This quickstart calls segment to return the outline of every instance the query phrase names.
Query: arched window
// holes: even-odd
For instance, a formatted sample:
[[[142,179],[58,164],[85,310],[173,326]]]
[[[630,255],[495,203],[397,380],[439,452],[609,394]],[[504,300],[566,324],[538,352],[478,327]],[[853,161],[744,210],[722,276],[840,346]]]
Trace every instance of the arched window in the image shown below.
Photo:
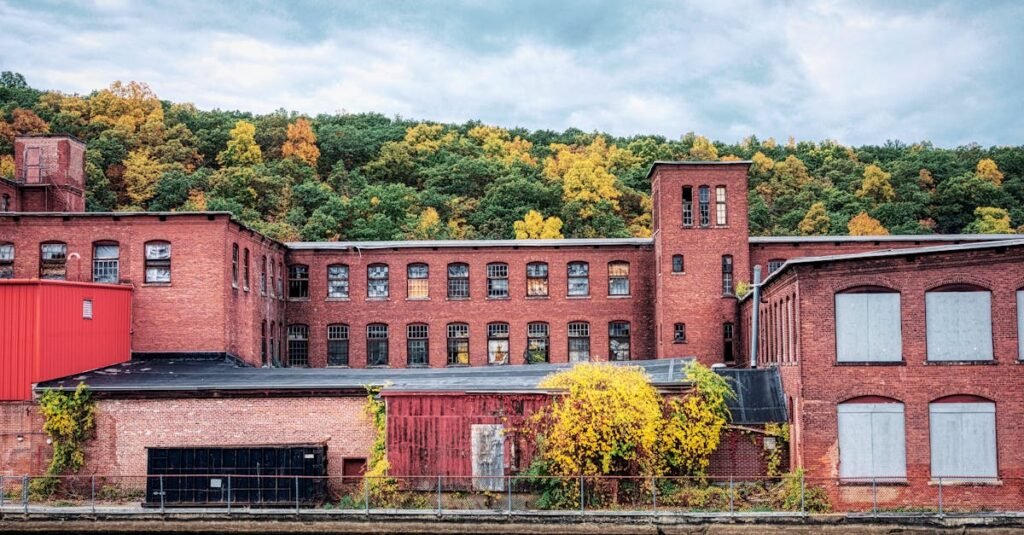
[[[470,297],[469,276],[469,268],[468,264],[462,263],[453,263],[448,265],[447,270],[448,277],[447,284],[447,295],[449,299],[467,299]]]
[[[342,264],[336,264],[327,266],[328,292],[328,298],[334,298],[343,299],[349,297],[350,282],[349,277],[349,266]]]
[[[549,295],[548,284],[548,264],[544,262],[532,262],[527,264],[527,297],[545,297]]]
[[[92,277],[93,282],[102,283],[111,283],[115,284],[119,282],[119,246],[117,242],[109,241],[95,242],[93,246]]]
[[[732,255],[722,255],[722,294],[729,296],[734,295],[735,290],[733,273],[734,267]]]
[[[233,243],[232,246],[232,286],[237,288],[238,284],[239,266],[239,247],[237,243]]]
[[[589,296],[589,266],[587,262],[570,262],[567,267],[568,283],[567,292],[568,296]]]
[[[40,279],[66,280],[67,244],[60,242],[51,242],[40,244]]]
[[[541,322],[532,322],[528,324],[527,336],[527,348],[526,363],[530,364],[547,362],[549,359],[549,327],[547,323]]]
[[[293,264],[288,266],[288,283],[289,287],[288,296],[291,299],[305,299],[309,297],[309,269],[307,265],[299,264]]]
[[[260,277],[260,295],[266,295],[267,289],[267,256],[263,254],[262,259]]]
[[[622,261],[616,261],[608,263],[608,296],[630,296],[630,266],[628,262]]]
[[[698,192],[700,227],[706,227],[710,226],[710,190],[709,186],[699,186]]]
[[[902,362],[901,297],[899,293],[889,289],[880,287],[858,287],[835,294],[835,326],[837,362]]]
[[[609,356],[611,360],[620,361],[626,361],[631,359],[630,328],[630,323],[625,321],[614,321],[609,324]]]
[[[349,326],[345,324],[336,324],[327,326],[327,362],[328,366],[349,366]]]
[[[488,339],[488,363],[496,365],[507,364],[509,361],[510,348],[509,343],[509,324],[503,322],[489,323],[487,327]]]
[[[387,324],[376,323],[367,325],[367,366],[384,366],[388,365],[389,359],[389,333]]]
[[[429,350],[428,337],[429,329],[427,324],[417,323],[407,325],[407,362],[409,366],[427,366],[429,363]]]
[[[288,325],[288,366],[293,367],[308,367],[308,351],[309,347],[308,330],[308,326],[301,324]]]
[[[933,478],[939,477],[965,481],[994,480],[998,477],[995,404],[989,400],[973,396],[951,396],[929,403],[931,459],[931,474]]]
[[[898,401],[884,398],[861,398],[838,404],[838,425],[840,464],[839,470],[840,478],[846,480],[868,482],[873,480],[892,481],[906,480],[906,455],[904,405]]]
[[[568,325],[568,340],[569,362],[585,362],[590,360],[590,326],[588,322],[570,322]]]
[[[672,256],[672,273],[683,273],[685,269],[684,256],[680,254]]]
[[[15,246],[11,243],[0,243],[0,279],[10,279],[14,277],[14,272]]]
[[[735,328],[733,322],[725,322],[723,325],[723,362],[735,362],[734,345]]]
[[[250,288],[250,250],[246,247],[243,252],[243,290],[248,292]]]
[[[693,190],[692,186],[683,186],[682,191],[682,225],[685,227],[693,227]]]
[[[371,264],[368,268],[368,277],[367,294],[368,298],[382,299],[389,297],[389,268],[387,264]]]
[[[421,263],[416,263],[407,265],[407,299],[429,299],[429,268],[427,264]]]
[[[487,274],[488,298],[493,299],[503,299],[509,297],[509,279],[508,264],[499,262],[495,263],[490,263],[486,265]]]
[[[470,365],[469,344],[469,329],[468,324],[462,323],[451,323],[447,325],[447,365]]]
[[[948,285],[926,292],[927,357],[929,361],[981,361],[992,360],[993,356],[991,307],[991,292],[986,289],[970,285]]]

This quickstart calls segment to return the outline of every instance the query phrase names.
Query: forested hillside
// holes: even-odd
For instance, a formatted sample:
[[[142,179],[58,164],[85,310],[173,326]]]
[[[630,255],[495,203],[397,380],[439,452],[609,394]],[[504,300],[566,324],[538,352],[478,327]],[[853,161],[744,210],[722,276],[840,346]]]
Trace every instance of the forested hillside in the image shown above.
[[[87,199],[89,211],[138,210],[160,211],[228,210],[253,227],[283,240],[358,240],[545,237],[621,237],[650,235],[651,203],[646,173],[653,160],[753,160],[750,185],[751,231],[754,235],[1009,232],[1024,230],[1024,146],[936,148],[927,142],[908,144],[891,141],[875,146],[848,147],[832,141],[779,141],[751,136],[738,142],[713,141],[690,133],[675,139],[643,135],[622,138],[596,132],[510,129],[476,123],[444,124],[387,117],[373,113],[304,116],[283,110],[263,116],[240,111],[200,110],[191,104],[162,101],[143,83],[119,83],[83,96],[34,89],[17,73],[0,74],[0,176],[13,177],[13,139],[16,134],[68,133],[87,141]]]

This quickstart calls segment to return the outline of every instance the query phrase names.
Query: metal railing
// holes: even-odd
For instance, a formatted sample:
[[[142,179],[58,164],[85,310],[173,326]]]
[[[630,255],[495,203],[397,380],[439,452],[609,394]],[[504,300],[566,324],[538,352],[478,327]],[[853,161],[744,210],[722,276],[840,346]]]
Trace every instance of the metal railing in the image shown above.
[[[518,476],[468,477],[449,476],[327,477],[287,475],[191,474],[183,475],[113,476],[100,475],[46,476],[0,476],[0,515],[58,512],[163,512],[184,508],[202,508],[218,514],[267,511],[307,514],[392,515],[612,515],[801,515],[830,512],[872,516],[978,514],[1024,511],[1024,479],[956,478],[920,478],[842,480],[804,477],[800,475],[776,477],[540,477]]]

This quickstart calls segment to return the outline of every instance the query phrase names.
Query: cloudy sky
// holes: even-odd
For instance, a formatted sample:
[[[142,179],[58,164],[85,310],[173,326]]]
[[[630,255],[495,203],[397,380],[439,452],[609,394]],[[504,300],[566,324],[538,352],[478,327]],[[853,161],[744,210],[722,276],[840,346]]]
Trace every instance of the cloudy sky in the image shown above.
[[[86,93],[119,79],[146,81],[162,99],[191,102],[199,106],[264,112],[284,108],[305,113],[373,111],[412,118],[459,122],[471,119],[511,127],[600,130],[619,135],[654,133],[674,138],[689,131],[732,142],[750,134],[818,140],[828,138],[851,144],[930,140],[943,147],[969,143],[1013,145],[1024,144],[1024,1],[815,2],[547,1],[272,1],[251,3],[198,0],[99,0],[62,3],[45,0],[0,0],[0,70],[20,71],[34,87]]]

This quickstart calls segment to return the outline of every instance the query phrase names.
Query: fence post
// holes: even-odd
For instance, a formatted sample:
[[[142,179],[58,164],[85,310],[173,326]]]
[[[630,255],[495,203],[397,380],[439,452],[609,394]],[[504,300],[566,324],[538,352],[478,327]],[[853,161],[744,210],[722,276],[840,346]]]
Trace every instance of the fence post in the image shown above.
[[[729,486],[729,509],[730,515],[734,514],[734,479],[732,475],[730,475]]]
[[[509,514],[511,517],[513,504],[512,503],[512,475],[506,476],[507,494],[508,516]]]
[[[228,473],[226,482],[227,484],[227,513],[230,517],[231,511],[231,477]]]
[[[580,474],[580,513],[583,514],[585,510],[584,494],[585,488],[585,483],[584,476]]]
[[[164,482],[164,478],[162,473],[159,478],[160,500],[160,511],[162,515],[165,511],[165,499]]]
[[[4,476],[0,474],[0,514],[2,514],[2,510],[4,505],[5,496],[4,483]]]
[[[29,476],[25,475],[27,476],[23,476],[23,484],[22,488],[23,500],[23,506],[24,512],[27,516],[29,505]]]
[[[944,512],[943,493],[943,480],[941,476],[938,479],[938,514],[942,516]]]
[[[96,512],[96,505],[95,482],[95,476],[94,473],[91,477],[91,511],[94,516]]]
[[[805,514],[805,474],[801,470],[800,477],[800,499],[801,515]]]
[[[652,490],[653,504],[653,511],[656,516],[657,512],[657,478],[653,477],[651,479]]]
[[[364,477],[364,504],[365,513],[368,517],[370,513],[370,478]]]
[[[872,499],[873,507],[872,511],[873,515],[877,515],[877,487],[876,478],[872,476]]]
[[[442,514],[442,510],[443,506],[442,503],[442,476],[439,474],[437,477],[436,496],[437,494],[437,515],[440,517]]]
[[[300,496],[299,498],[300,490],[299,477],[297,474],[295,477],[295,493],[296,515],[300,515]]]

